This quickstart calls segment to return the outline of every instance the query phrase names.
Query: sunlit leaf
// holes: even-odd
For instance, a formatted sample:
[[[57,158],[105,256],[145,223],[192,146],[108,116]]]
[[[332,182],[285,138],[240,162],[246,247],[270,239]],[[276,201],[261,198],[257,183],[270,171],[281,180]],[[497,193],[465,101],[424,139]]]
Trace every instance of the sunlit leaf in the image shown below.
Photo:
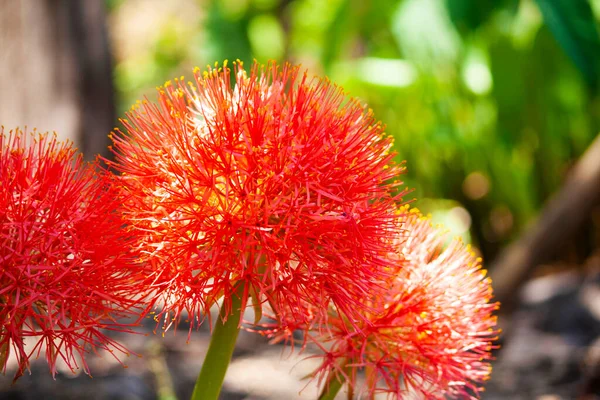
[[[392,18],[392,31],[405,57],[421,63],[450,62],[457,59],[462,43],[460,37],[451,22],[446,9],[442,3],[436,0],[407,0],[400,3]]]

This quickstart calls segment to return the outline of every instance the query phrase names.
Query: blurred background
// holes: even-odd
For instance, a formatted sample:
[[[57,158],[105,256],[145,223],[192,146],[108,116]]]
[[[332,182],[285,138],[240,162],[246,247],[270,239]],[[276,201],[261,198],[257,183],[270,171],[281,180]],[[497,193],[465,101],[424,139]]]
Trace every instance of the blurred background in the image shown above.
[[[0,0],[0,123],[8,129],[25,125],[43,130],[57,130],[60,136],[74,140],[89,159],[106,152],[107,135],[137,98],[155,98],[155,87],[176,76],[191,77],[192,68],[228,59],[265,62],[270,59],[300,63],[314,74],[327,76],[370,107],[394,137],[398,161],[407,161],[406,186],[414,189],[407,200],[449,228],[451,236],[461,235],[483,258],[493,278],[497,297],[504,305],[500,316],[502,349],[498,351],[494,374],[483,399],[600,399],[600,139],[596,140],[600,127],[600,0],[115,0],[93,1],[45,0]],[[167,338],[150,349],[139,338],[138,349],[175,377],[162,383],[155,371],[142,362],[138,391],[124,397],[95,388],[88,398],[185,398],[192,389],[181,371],[185,350],[180,337]],[[234,385],[239,379],[230,378],[229,399],[295,399],[304,382],[285,392],[255,390],[253,384]],[[0,398],[31,398],[48,372],[41,367],[30,381],[11,386],[9,377],[0,378]],[[42,386],[54,398],[66,398],[65,385]],[[242,361],[255,358],[255,339],[238,353]],[[285,378],[274,376],[264,386]]]

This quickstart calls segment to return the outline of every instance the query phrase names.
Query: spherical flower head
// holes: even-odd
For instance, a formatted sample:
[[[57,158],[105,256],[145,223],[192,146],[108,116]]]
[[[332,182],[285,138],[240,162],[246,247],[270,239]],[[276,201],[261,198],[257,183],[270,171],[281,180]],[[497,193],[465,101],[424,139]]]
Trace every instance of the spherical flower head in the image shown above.
[[[110,175],[96,173],[96,164],[86,164],[70,143],[59,143],[54,136],[34,133],[28,134],[17,130],[8,134],[0,131],[0,248],[0,368],[5,371],[9,354],[14,353],[18,366],[15,380],[28,369],[30,359],[44,353],[53,375],[56,373],[56,361],[61,358],[71,370],[81,366],[89,373],[84,357],[87,352],[100,349],[125,352],[121,346],[103,333],[102,329],[128,330],[117,318],[130,315],[136,302],[132,298],[138,291],[135,285],[137,270],[132,262],[135,258],[130,250],[133,237],[123,229],[123,222],[116,211],[123,198]]]
[[[123,183],[131,197],[126,212],[132,228],[145,235],[138,245],[146,261],[155,267],[151,281],[164,305],[163,314],[169,324],[187,309],[193,322],[222,296],[226,308],[234,287],[243,282],[245,286],[244,299],[251,297],[258,319],[265,304],[279,317],[301,322],[315,318],[312,310],[326,310],[330,301],[345,314],[354,314],[360,298],[381,280],[385,256],[392,247],[391,232],[398,229],[394,212],[400,195],[395,178],[403,168],[392,164],[391,141],[369,111],[330,82],[300,73],[298,67],[254,64],[248,74],[239,61],[234,67],[235,77],[227,65],[204,72],[195,71],[195,82],[185,85],[182,78],[159,89],[157,105],[144,100],[130,112],[124,123],[126,133],[116,132],[113,139],[116,156],[115,168],[122,173]]]
[[[481,390],[480,386],[488,377],[491,371],[489,362],[496,334],[494,327],[497,320],[492,314],[498,305],[490,302],[492,295],[491,282],[481,268],[480,261],[458,238],[445,247],[444,231],[434,226],[415,209],[404,216],[402,237],[398,240],[401,250],[396,257],[395,276],[384,290],[374,293],[366,301],[371,309],[367,322],[363,322],[358,331],[341,316],[332,312],[329,324],[330,333],[319,338],[326,345],[324,361],[317,372],[322,379],[344,376],[352,385],[356,385],[357,369],[365,369],[367,392],[371,396],[378,392],[388,393],[393,399],[423,398],[434,399],[457,398],[477,398]]]

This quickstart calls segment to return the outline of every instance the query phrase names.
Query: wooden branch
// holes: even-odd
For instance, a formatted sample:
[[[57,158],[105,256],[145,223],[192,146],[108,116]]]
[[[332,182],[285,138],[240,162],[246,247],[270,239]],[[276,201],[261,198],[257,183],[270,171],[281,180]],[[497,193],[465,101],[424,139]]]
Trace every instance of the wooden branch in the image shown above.
[[[592,208],[600,202],[600,134],[596,138],[576,164],[564,185],[546,204],[537,222],[519,239],[507,247],[490,266],[491,275],[493,283],[495,298],[503,304],[502,308],[503,312],[509,312],[516,304],[519,288],[531,274],[538,264],[549,261],[555,255],[562,242],[566,240],[589,218]]]

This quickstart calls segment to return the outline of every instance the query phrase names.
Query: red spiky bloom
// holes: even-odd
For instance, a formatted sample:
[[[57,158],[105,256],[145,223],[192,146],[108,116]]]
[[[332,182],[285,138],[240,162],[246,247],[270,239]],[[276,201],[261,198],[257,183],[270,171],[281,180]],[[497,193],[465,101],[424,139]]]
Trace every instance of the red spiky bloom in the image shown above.
[[[87,352],[100,349],[125,352],[124,348],[103,333],[103,329],[128,330],[127,326],[117,322],[118,317],[129,317],[136,302],[131,298],[140,289],[135,285],[137,269],[133,268],[132,239],[124,230],[122,219],[115,211],[123,200],[110,175],[96,173],[96,163],[86,164],[70,143],[59,143],[54,135],[32,133],[28,134],[17,130],[5,136],[3,127],[0,136],[0,249],[0,368],[5,371],[9,353],[14,353],[18,366],[15,380],[28,369],[30,359],[44,353],[53,375],[56,373],[56,363],[61,357],[72,371],[80,365],[89,373],[84,357]]]
[[[238,61],[232,85],[232,71],[226,66],[195,74],[195,83],[184,84],[182,79],[159,88],[157,104],[144,101],[133,108],[124,124],[126,132],[114,134],[116,169],[122,173],[123,184],[131,196],[126,212],[131,227],[145,236],[138,244],[145,260],[153,266],[152,284],[165,305],[162,311],[168,325],[186,309],[197,323],[207,309],[223,296],[227,308],[233,288],[241,281],[245,284],[244,300],[251,296],[258,317],[264,304],[269,303],[276,316],[287,321],[308,321],[315,318],[311,310],[326,310],[330,301],[344,314],[353,315],[361,297],[381,280],[385,256],[391,249],[390,233],[396,229],[395,205],[398,200],[397,183],[391,183],[403,168],[392,164],[391,141],[369,111],[333,84],[299,73],[299,67],[255,64],[248,75]]]
[[[492,296],[491,284],[480,264],[480,260],[457,238],[445,247],[445,236],[442,230],[433,226],[430,221],[414,210],[405,217],[399,255],[397,259],[395,276],[384,290],[372,293],[365,301],[370,309],[366,321],[361,321],[357,330],[341,315],[332,312],[328,325],[329,333],[314,339],[324,351],[323,363],[315,374],[322,380],[331,380],[343,376],[353,388],[356,384],[358,370],[364,369],[366,377],[366,392],[371,399],[378,392],[388,393],[392,399],[425,398],[432,399],[459,398],[477,398],[481,390],[480,386],[488,377],[491,371],[489,362],[496,334],[494,327],[497,319],[491,313],[497,309],[497,304],[489,302]]]

